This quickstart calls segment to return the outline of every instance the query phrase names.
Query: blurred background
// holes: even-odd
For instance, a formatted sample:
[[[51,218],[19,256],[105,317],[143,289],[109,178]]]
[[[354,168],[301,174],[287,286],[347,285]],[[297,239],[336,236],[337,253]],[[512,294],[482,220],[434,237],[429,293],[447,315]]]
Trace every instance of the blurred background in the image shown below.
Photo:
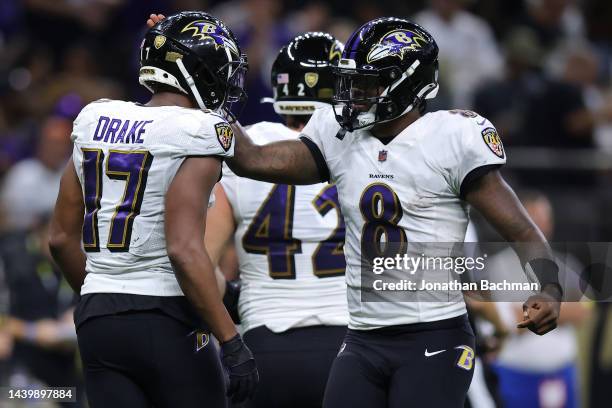
[[[493,121],[507,149],[508,163],[503,172],[542,229],[552,241],[610,241],[612,226],[612,1],[604,0],[421,0],[388,2],[364,0],[341,1],[255,0],[209,1],[195,0],[1,0],[0,9],[0,316],[0,386],[82,386],[71,314],[75,298],[50,259],[46,243],[47,222],[57,194],[61,172],[71,152],[70,134],[73,120],[84,105],[101,97],[146,102],[149,93],[137,83],[138,51],[148,15],[153,12],[168,14],[181,10],[205,10],[225,21],[237,36],[250,64],[246,89],[250,98],[239,121],[247,125],[261,120],[280,121],[269,104],[260,104],[260,98],[272,96],[269,70],[279,48],[294,36],[307,31],[328,31],[344,43],[360,24],[380,16],[410,17],[431,32],[440,46],[440,92],[427,109],[472,109]],[[515,330],[516,305],[471,305],[474,317],[488,321],[479,332],[481,357],[468,403],[474,407],[612,407],[612,314],[608,303],[564,303],[562,327],[541,339]],[[474,236],[481,240],[500,240],[476,217]],[[584,262],[583,255],[577,250],[576,263]],[[1,401],[0,406],[26,406]],[[602,282],[608,270],[597,271]]]

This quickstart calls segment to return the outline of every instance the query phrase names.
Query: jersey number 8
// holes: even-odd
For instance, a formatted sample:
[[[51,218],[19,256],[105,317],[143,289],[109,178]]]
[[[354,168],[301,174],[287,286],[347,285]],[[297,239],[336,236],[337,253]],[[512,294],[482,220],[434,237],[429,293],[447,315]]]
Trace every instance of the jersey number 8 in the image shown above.
[[[360,211],[365,222],[362,228],[361,250],[362,256],[365,260],[371,260],[376,257],[393,257],[397,254],[402,253],[406,250],[407,240],[405,232],[398,224],[403,215],[402,208],[397,194],[387,185],[383,183],[373,183],[366,187],[360,198]]]

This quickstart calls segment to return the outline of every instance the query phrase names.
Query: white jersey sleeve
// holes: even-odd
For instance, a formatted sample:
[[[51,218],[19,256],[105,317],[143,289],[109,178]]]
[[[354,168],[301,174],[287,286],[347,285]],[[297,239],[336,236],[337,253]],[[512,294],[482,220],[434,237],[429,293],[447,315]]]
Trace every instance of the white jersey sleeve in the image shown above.
[[[342,139],[344,135],[340,133],[341,129],[335,118],[334,112],[332,107],[317,108],[314,113],[301,133],[301,137],[313,154],[316,161],[321,156],[325,163],[317,163],[320,167],[324,164],[326,168],[330,168],[341,160],[343,151],[347,148],[348,143],[343,143]],[[331,180],[333,180],[333,174],[330,174]],[[315,152],[312,148],[316,148]]]
[[[211,112],[206,112],[200,111],[195,115],[189,115],[183,118],[180,123],[191,130],[188,140],[177,140],[177,150],[184,156],[208,156],[233,157],[234,147],[234,141],[233,132],[230,126],[225,119]]]
[[[505,152],[500,138],[495,128],[490,121],[473,112],[457,110],[453,111],[442,111],[437,114],[443,115],[447,127],[454,130],[449,136],[448,149],[441,148],[442,153],[440,156],[441,166],[449,171],[449,182],[453,190],[460,196],[466,183],[470,181],[470,173],[481,168],[487,169],[491,166],[500,166],[506,163]],[[472,176],[477,175],[473,172]]]

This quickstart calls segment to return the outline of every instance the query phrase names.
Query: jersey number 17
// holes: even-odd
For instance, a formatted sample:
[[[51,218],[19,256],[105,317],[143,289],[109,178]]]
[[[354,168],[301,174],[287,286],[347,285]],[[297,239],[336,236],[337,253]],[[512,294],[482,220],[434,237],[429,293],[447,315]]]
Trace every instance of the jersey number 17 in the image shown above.
[[[110,222],[110,228],[106,245],[107,249],[114,252],[124,252],[129,249],[133,222],[140,212],[149,169],[153,160],[152,154],[147,151],[132,151],[110,150],[106,159],[103,150],[83,148],[83,187],[85,207],[85,214],[82,232],[84,249],[88,252],[98,252],[100,248],[97,214],[101,207],[101,202],[103,191],[103,167],[107,177],[114,180],[125,180],[125,187],[123,195],[116,207]]]

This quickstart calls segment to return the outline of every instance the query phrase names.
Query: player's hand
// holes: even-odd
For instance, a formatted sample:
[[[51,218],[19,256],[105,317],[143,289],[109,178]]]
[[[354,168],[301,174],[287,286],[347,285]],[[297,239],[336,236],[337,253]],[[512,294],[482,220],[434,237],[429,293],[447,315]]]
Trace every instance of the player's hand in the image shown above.
[[[259,376],[254,358],[251,352],[242,340],[238,333],[235,337],[221,344],[222,362],[228,372],[230,382],[227,393],[228,397],[230,397],[233,403],[239,403],[253,397],[259,380]]]
[[[162,14],[150,14],[149,18],[147,21],[147,27],[150,28],[151,28],[160,21],[164,19],[166,17]]]
[[[560,301],[554,296],[544,291],[529,298],[523,305],[523,316],[524,320],[517,325],[518,328],[527,328],[534,333],[541,335],[545,334],[557,327],[557,322],[560,311]]]

